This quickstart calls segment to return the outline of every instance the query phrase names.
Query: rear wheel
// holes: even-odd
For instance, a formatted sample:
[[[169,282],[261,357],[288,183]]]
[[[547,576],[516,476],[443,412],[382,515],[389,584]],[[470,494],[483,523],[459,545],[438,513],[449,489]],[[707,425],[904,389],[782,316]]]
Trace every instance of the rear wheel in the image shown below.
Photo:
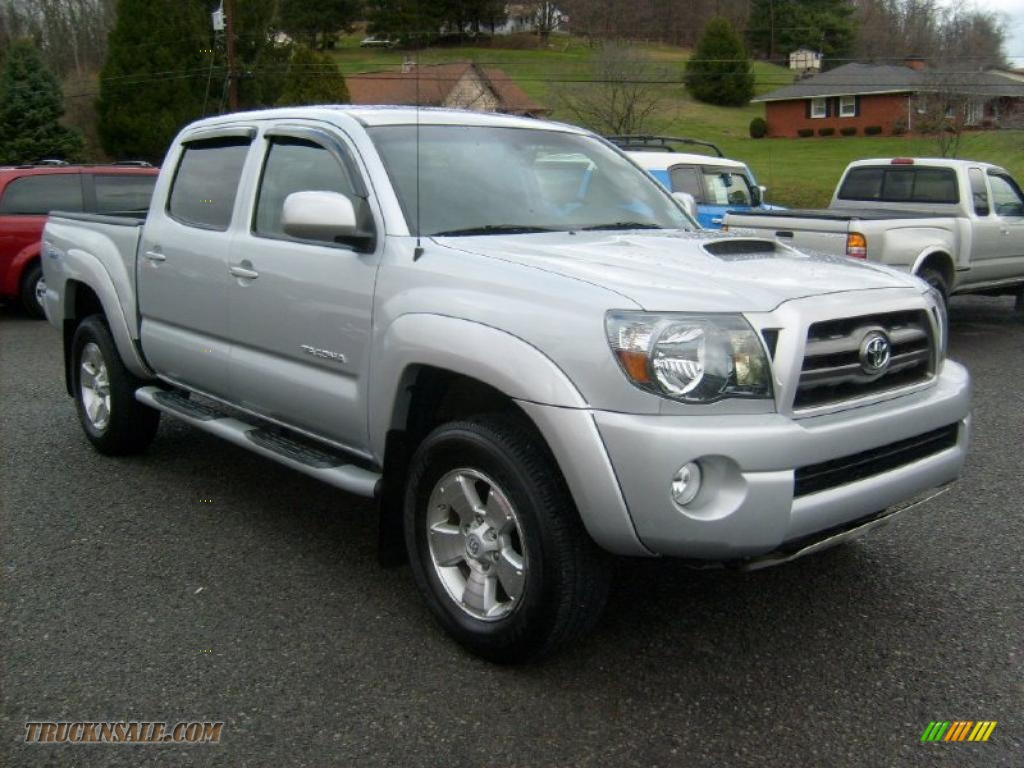
[[[43,302],[45,294],[45,285],[41,265],[37,260],[27,267],[22,279],[20,298],[22,306],[29,316],[39,319],[45,318]]]
[[[598,620],[608,589],[607,559],[587,535],[549,452],[536,433],[520,420],[502,415],[449,423],[435,429],[418,448],[412,461],[405,505],[405,535],[414,577],[428,604],[443,628],[470,651],[495,662],[514,663],[543,657],[584,635]]]
[[[125,368],[106,325],[99,316],[95,315],[84,320],[77,328],[73,337],[71,358],[74,395],[79,417],[87,437],[100,453],[111,455],[127,455],[142,452],[152,441],[158,428],[160,413],[135,401],[134,392],[142,383]]]
[[[948,310],[949,294],[949,286],[943,274],[937,269],[930,267],[924,267],[919,271],[918,276],[933,288],[940,293],[945,306]]]

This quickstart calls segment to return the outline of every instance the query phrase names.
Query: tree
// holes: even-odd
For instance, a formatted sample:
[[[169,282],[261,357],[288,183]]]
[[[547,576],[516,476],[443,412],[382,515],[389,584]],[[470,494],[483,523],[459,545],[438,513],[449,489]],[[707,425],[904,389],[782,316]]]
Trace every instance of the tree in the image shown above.
[[[9,48],[0,81],[0,162],[10,164],[34,162],[44,158],[75,159],[83,149],[82,135],[61,125],[59,121],[64,111],[60,86],[55,76],[45,66],[37,48],[31,41],[18,41]]]
[[[634,47],[622,42],[605,41],[601,45],[592,65],[591,82],[572,88],[566,88],[555,97],[561,108],[569,112],[576,120],[597,132],[614,135],[635,134],[649,130],[648,123],[663,100],[665,86],[658,86],[659,73],[650,60]]]
[[[851,0],[752,0],[747,35],[752,48],[755,52],[772,60],[782,57],[802,46],[821,51],[827,59],[842,59],[850,56],[856,41],[856,26],[855,9]]]
[[[708,24],[692,58],[687,61],[685,79],[687,89],[693,97],[700,101],[727,106],[741,106],[747,104],[753,96],[754,78],[751,71],[752,65],[742,41],[728,20],[722,17],[715,17]]]
[[[207,87],[216,71],[222,80],[224,70],[214,68],[209,17],[205,3],[200,0],[119,0],[116,23],[108,42],[108,55],[101,74],[100,93],[97,105],[100,137],[105,151],[115,158],[161,161],[174,135],[186,124],[203,114]]]
[[[280,0],[280,21],[281,29],[293,36],[303,38],[310,48],[324,49],[333,35],[339,31],[348,29],[361,12],[361,4],[355,0]]]
[[[349,94],[343,77],[330,55],[315,52],[306,46],[295,46],[286,77],[283,91],[277,103],[281,105],[336,104],[349,102]]]

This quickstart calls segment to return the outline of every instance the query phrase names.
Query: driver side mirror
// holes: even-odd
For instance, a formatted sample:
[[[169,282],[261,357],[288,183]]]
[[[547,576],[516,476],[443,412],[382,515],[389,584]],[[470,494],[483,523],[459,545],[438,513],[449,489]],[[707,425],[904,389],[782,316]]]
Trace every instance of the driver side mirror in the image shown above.
[[[752,207],[759,207],[764,204],[767,187],[762,185],[751,188]]]
[[[678,191],[672,193],[672,197],[676,200],[691,217],[696,220],[698,212],[696,200],[694,196],[686,192]]]
[[[372,234],[361,232],[354,203],[347,195],[328,191],[301,191],[289,194],[284,201],[281,221],[283,230],[286,234],[297,239],[350,244],[362,247],[372,244],[373,238]]]

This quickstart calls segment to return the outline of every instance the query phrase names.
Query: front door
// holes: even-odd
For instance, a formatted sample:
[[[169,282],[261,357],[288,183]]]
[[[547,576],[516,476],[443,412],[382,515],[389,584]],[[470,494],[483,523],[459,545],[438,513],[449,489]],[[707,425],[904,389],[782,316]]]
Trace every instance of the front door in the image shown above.
[[[995,259],[991,270],[987,270],[992,280],[1024,277],[1024,195],[1015,181],[1006,174],[990,171],[988,177],[991,193],[993,211],[998,223],[998,245]]]
[[[232,400],[246,409],[357,450],[367,446],[366,382],[370,341],[373,288],[378,261],[376,254],[352,244],[299,240],[284,233],[281,210],[288,194],[304,191],[330,191],[350,196],[368,231],[374,228],[368,195],[350,149],[338,136],[304,128],[276,129],[263,137],[260,181],[248,214],[250,226],[240,229],[231,251],[229,305],[232,348],[231,369]]]
[[[248,136],[227,136],[186,143],[180,149],[166,209],[150,211],[139,248],[138,283],[142,344],[147,360],[156,372],[173,381],[217,397],[228,397],[228,358],[231,346],[228,340],[228,258],[231,236],[230,230],[239,182],[252,139]]]

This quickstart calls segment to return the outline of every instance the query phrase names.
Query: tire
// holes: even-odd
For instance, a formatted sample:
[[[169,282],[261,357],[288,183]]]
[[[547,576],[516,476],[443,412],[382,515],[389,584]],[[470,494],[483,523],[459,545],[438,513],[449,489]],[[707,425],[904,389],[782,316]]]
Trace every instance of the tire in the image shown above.
[[[470,652],[497,663],[519,663],[540,659],[584,636],[597,623],[606,598],[609,580],[607,556],[589,539],[550,452],[525,419],[500,414],[444,424],[431,432],[418,447],[411,461],[404,507],[404,533],[414,578],[432,613],[447,632]],[[485,517],[473,516],[465,487],[473,489],[484,508]]]
[[[919,271],[918,276],[941,294],[945,309],[948,311],[949,297],[949,287],[945,278],[940,271],[930,267],[924,267]]]
[[[40,262],[35,260],[26,269],[21,281],[20,301],[25,312],[31,317],[38,319],[45,319],[45,313],[42,305],[37,297],[37,289],[43,282],[43,274]]]
[[[97,451],[107,455],[131,455],[143,452],[154,439],[159,423],[160,413],[141,404],[133,398],[135,391],[142,383],[126,369],[117,351],[107,325],[99,315],[93,315],[84,320],[76,329],[72,341],[71,361],[73,389],[77,412],[87,437]]]

